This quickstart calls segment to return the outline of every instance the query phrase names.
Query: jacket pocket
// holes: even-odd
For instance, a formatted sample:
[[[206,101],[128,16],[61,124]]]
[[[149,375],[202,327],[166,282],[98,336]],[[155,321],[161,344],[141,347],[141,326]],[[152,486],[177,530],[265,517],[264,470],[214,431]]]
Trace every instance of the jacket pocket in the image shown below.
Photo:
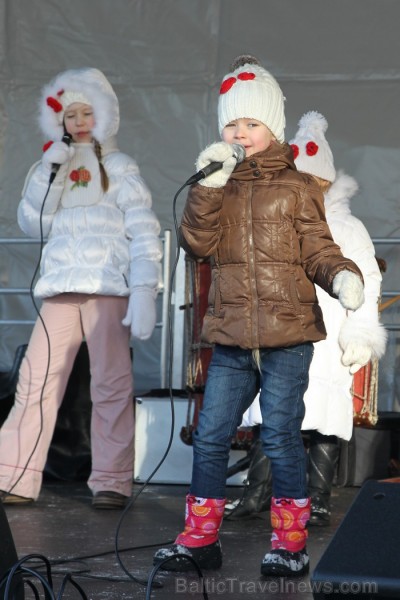
[[[302,312],[301,308],[301,304],[298,296],[295,277],[293,274],[290,276],[289,283],[289,291],[291,300],[297,314],[299,314]]]
[[[212,312],[215,316],[219,316],[221,311],[221,306],[220,283],[220,278],[218,273],[213,268],[212,273],[212,280],[210,288],[209,303],[209,308],[213,308]]]

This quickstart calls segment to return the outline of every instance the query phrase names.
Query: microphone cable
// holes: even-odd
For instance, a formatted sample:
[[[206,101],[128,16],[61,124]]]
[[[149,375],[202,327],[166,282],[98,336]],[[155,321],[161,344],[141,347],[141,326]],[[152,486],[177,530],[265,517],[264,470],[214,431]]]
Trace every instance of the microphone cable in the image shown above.
[[[176,271],[180,256],[179,229],[176,214],[176,204],[178,196],[186,186],[191,185],[190,180],[187,180],[178,190],[175,195],[173,201],[173,219],[177,245],[177,253],[171,271],[170,281],[167,305],[169,342],[168,386],[171,411],[171,421],[170,434],[167,446],[161,459],[151,473],[143,483],[138,491],[130,498],[121,515],[118,521],[114,537],[114,554],[121,569],[129,579],[120,581],[131,581],[147,588],[147,593],[150,593],[152,587],[157,588],[164,588],[163,584],[154,579],[160,565],[154,568],[148,578],[138,577],[131,573],[125,565],[121,557],[121,553],[130,550],[138,550],[151,547],[171,544],[174,540],[123,549],[119,548],[119,536],[125,517],[136,501],[147,487],[168,456],[173,440],[175,425],[175,413],[173,392],[172,385],[172,375],[174,343],[171,312],[173,283],[175,278]],[[89,558],[94,558],[112,553],[109,551],[85,556],[76,556],[61,560],[50,560],[50,564],[54,565],[70,563],[77,563]],[[83,571],[75,573],[75,577],[80,577],[97,579],[97,577],[86,574]],[[196,569],[200,575],[201,580],[203,580],[199,566],[195,564]],[[115,577],[106,578],[106,580],[116,581]],[[178,555],[186,558],[186,555]],[[207,598],[206,594],[203,598]]]
[[[147,586],[147,592],[146,599],[151,597],[149,596],[152,586],[159,588],[164,586],[154,578],[162,564],[166,563],[170,558],[165,560],[160,564],[154,567],[148,579],[144,580],[138,578],[132,575],[124,565],[119,553],[118,544],[118,538],[122,523],[128,511],[153,478],[164,462],[170,450],[173,439],[175,427],[175,413],[172,382],[173,356],[174,344],[171,313],[173,284],[180,255],[180,240],[179,227],[176,214],[176,205],[178,197],[185,187],[192,185],[216,171],[222,169],[224,163],[218,162],[212,162],[187,180],[179,188],[175,194],[173,200],[172,210],[174,227],[177,247],[176,256],[171,271],[168,299],[168,312],[169,353],[168,376],[168,385],[171,413],[171,424],[169,441],[162,457],[159,462],[137,492],[130,500],[124,509],[117,526],[115,536],[115,554],[118,562],[121,568],[129,578],[139,584]],[[233,154],[238,164],[244,160],[245,156],[245,149],[242,145],[236,144],[232,144]],[[194,563],[200,578],[204,581],[199,567],[195,561],[189,557],[190,561]],[[178,556],[187,559],[188,555],[180,554]],[[204,599],[208,597],[203,586]]]
[[[179,231],[176,215],[176,205],[177,199],[182,190],[189,184],[187,181],[179,188],[174,197],[173,202],[173,219],[177,244],[177,249],[176,256],[171,271],[170,281],[167,304],[169,343],[168,380],[168,386],[171,411],[171,421],[170,434],[167,446],[161,459],[151,473],[143,483],[138,491],[129,501],[122,513],[116,528],[115,537],[115,554],[120,567],[131,580],[143,586],[148,586],[149,583],[157,588],[164,587],[161,583],[154,579],[155,572],[151,579],[142,579],[134,576],[125,566],[120,555],[120,551],[118,547],[118,540],[123,521],[127,513],[161,467],[168,455],[172,444],[175,428],[175,413],[172,383],[173,355],[174,346],[171,310],[172,304],[172,292],[176,271],[180,256]]]
[[[34,296],[34,285],[36,277],[40,268],[44,244],[43,225],[43,213],[45,204],[53,182],[61,165],[56,163],[51,166],[50,175],[46,192],[43,199],[39,216],[40,238],[40,247],[39,254],[34,272],[29,287],[29,294],[38,317],[42,324],[47,342],[48,356],[45,374],[40,394],[39,404],[40,414],[40,421],[39,432],[34,446],[22,471],[10,489],[5,493],[9,495],[23,477],[36,450],[43,431],[43,400],[44,390],[46,385],[50,367],[51,351],[51,343],[49,334],[44,321],[41,315]],[[64,129],[64,133],[61,141],[69,147],[73,137]]]
[[[46,385],[50,366],[51,346],[50,337],[44,321],[41,315],[34,296],[34,283],[38,272],[40,268],[44,244],[43,227],[43,223],[42,223],[44,207],[54,178],[50,178],[48,185],[42,204],[39,217],[40,235],[40,247],[39,254],[34,272],[29,287],[29,293],[35,310],[42,324],[47,342],[48,356],[45,374],[40,394],[39,404],[40,414],[40,426],[36,441],[32,450],[19,476],[6,494],[11,494],[12,491],[22,478],[25,473],[36,450],[43,430],[43,398],[45,386]]]

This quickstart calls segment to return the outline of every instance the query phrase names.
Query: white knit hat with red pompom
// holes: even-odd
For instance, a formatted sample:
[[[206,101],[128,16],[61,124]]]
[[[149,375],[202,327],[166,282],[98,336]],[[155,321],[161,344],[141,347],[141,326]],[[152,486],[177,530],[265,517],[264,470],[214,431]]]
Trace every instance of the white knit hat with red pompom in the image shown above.
[[[227,124],[240,118],[256,119],[266,125],[280,143],[284,141],[285,118],[284,111],[284,97],[282,91],[274,77],[260,65],[258,59],[249,55],[241,55],[235,59],[231,67],[231,72],[224,76],[220,89],[218,112],[219,129],[220,135]]]
[[[43,88],[39,106],[39,124],[45,136],[53,141],[61,140],[64,132],[63,121],[65,109],[75,102],[89,104],[93,109],[95,124],[92,132],[95,139],[102,144],[111,137],[116,135],[119,127],[119,105],[117,97],[110,83],[100,70],[94,68],[70,69],[58,75],[48,84]]]
[[[328,143],[325,137],[325,133],[328,127],[328,123],[325,117],[317,111],[309,111],[302,116],[298,124],[299,128],[293,139],[289,142],[292,147],[295,163],[298,170],[313,175],[330,182],[335,181],[336,173],[332,152]]]

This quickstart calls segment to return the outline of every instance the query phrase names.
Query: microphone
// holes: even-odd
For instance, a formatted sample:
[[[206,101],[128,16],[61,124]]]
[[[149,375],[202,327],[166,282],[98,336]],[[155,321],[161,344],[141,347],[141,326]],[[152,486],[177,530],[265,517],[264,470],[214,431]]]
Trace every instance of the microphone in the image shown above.
[[[216,161],[210,163],[197,172],[197,173],[190,177],[186,183],[186,185],[191,185],[203,179],[219,170],[223,168],[223,162]],[[237,164],[240,164],[245,159],[246,155],[245,149],[242,145],[238,144],[232,144],[232,155],[236,160]]]
[[[57,163],[53,163],[51,169],[50,177],[49,181],[50,185],[54,180],[57,173],[61,165]],[[66,132],[65,131],[61,141],[70,146],[71,140],[72,142],[72,136],[68,133]]]

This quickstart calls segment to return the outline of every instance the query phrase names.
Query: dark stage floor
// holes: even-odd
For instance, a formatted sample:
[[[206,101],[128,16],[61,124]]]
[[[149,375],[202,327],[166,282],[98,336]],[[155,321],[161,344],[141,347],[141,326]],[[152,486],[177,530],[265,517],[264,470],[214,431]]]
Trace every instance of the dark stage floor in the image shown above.
[[[51,561],[54,597],[59,593],[63,576],[69,572],[91,600],[106,600],[148,598],[203,598],[198,575],[157,573],[156,580],[164,586],[150,589],[146,582],[152,569],[152,556],[156,548],[172,540],[182,527],[186,486],[153,484],[144,489],[130,509],[123,515],[118,511],[100,511],[92,509],[89,490],[84,483],[46,482],[37,503],[18,507],[4,506],[19,559],[31,554],[39,554]],[[270,530],[269,513],[264,513],[257,518],[239,522],[224,521],[221,534],[224,556],[224,566],[217,572],[204,571],[203,575],[209,599],[224,597],[234,600],[241,600],[246,596],[253,598],[264,598],[269,595],[276,600],[295,598],[309,600],[313,598],[309,576],[301,579],[281,580],[262,579],[259,574],[261,558],[269,548]],[[334,488],[333,499],[333,517],[331,526],[324,528],[311,528],[308,545],[312,572],[360,488]],[[69,600],[82,597],[69,583],[61,597]],[[242,488],[230,487],[230,497],[239,497]],[[116,537],[122,564],[118,561],[115,551]],[[142,581],[145,585],[129,579],[123,568],[133,577]],[[27,590],[26,599],[33,597]],[[136,484],[135,493],[142,487]]]

